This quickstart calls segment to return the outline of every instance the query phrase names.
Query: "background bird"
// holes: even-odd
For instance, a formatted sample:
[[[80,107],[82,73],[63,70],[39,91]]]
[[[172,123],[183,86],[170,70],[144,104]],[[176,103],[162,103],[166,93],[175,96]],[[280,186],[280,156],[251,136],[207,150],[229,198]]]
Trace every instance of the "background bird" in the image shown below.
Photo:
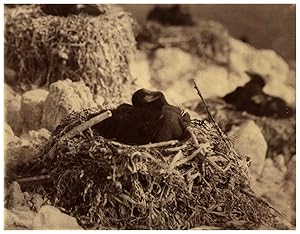
[[[87,14],[93,16],[97,16],[104,13],[97,5],[98,4],[41,4],[41,10],[45,13],[50,15],[66,17],[70,15],[74,15],[82,13]]]
[[[287,105],[283,99],[277,97],[273,97],[264,93],[263,90],[265,83],[263,77],[257,74],[253,73],[247,72],[251,79],[251,80],[242,87],[238,87],[232,92],[223,97],[225,101],[235,106],[237,110],[242,111],[246,111],[249,113],[259,116],[265,116],[277,118],[286,118],[292,116],[294,113],[293,109]]]

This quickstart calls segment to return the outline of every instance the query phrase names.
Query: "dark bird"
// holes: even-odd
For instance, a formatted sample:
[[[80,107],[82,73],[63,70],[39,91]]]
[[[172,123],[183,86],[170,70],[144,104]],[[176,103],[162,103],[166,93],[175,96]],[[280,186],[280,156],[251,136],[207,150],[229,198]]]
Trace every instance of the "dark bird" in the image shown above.
[[[123,143],[132,145],[135,144],[139,145],[144,144],[172,140],[181,140],[187,137],[187,126],[190,120],[188,114],[182,115],[180,109],[174,106],[168,104],[164,96],[161,92],[150,91],[145,89],[140,89],[133,94],[132,101],[133,105],[125,104],[120,105],[117,109],[111,111],[113,116],[94,126],[94,128],[98,133],[106,138],[115,140]]]
[[[183,140],[187,135],[187,127],[190,121],[190,117],[188,113],[182,114],[181,110],[177,107],[170,105],[167,101],[163,93],[158,91],[152,91],[145,89],[140,89],[133,94],[132,98],[132,102],[134,106],[141,108],[146,108],[154,112],[161,113],[160,118],[157,124],[155,134],[152,139],[152,142],[158,142],[171,140],[175,139],[179,140]]]
[[[49,15],[60,16],[66,17],[70,15],[76,15],[81,13],[86,14],[93,16],[97,16],[104,13],[97,5],[98,4],[42,4],[41,6],[41,10],[45,13]]]
[[[45,13],[49,15],[59,16],[63,16],[65,17],[74,14],[78,14],[79,12],[77,6],[77,4],[41,4],[41,10]]]
[[[263,92],[263,88],[265,85],[265,81],[260,75],[248,72],[247,73],[252,79],[242,87],[238,87],[232,92],[223,97],[226,102],[234,105],[238,111],[246,111],[249,113],[259,116],[264,116],[278,118],[287,118],[293,115],[294,113],[293,109],[287,105],[285,101],[279,97],[275,97],[268,95]]]
[[[149,12],[147,16],[147,20],[155,21],[163,25],[186,26],[190,26],[194,25],[194,23],[192,19],[192,17],[188,12],[184,12],[181,7],[181,6],[177,4],[170,7],[166,7],[156,6]]]

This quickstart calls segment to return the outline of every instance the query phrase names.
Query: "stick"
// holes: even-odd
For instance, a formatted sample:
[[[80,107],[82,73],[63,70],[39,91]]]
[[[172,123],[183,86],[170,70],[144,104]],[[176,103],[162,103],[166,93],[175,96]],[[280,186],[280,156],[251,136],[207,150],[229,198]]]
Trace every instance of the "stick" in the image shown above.
[[[209,117],[213,123],[222,139],[225,143],[228,148],[229,148],[229,147],[223,135],[224,135],[222,131],[219,127],[211,114],[209,110],[209,106],[206,103],[198,87],[197,86],[196,82],[193,78],[194,87],[196,90],[202,101],[207,112]]]
[[[185,149],[187,146],[185,143],[184,145],[183,145],[176,147],[165,149],[166,152],[174,152]]]
[[[110,110],[100,114],[85,122],[77,126],[72,129],[59,139],[59,141],[54,144],[54,145],[49,151],[46,156],[47,157],[52,160],[54,156],[54,152],[58,144],[65,140],[70,139],[75,136],[76,136],[85,130],[90,128],[95,125],[112,116],[112,114]]]
[[[160,147],[170,145],[174,145],[178,143],[178,140],[172,140],[168,141],[160,142],[156,143],[152,143],[144,145],[140,145],[137,147],[145,148],[149,148]]]
[[[51,180],[51,176],[49,175],[40,175],[42,176],[30,177],[18,179],[15,181],[19,183],[23,183],[34,182],[44,180]]]
[[[85,130],[90,128],[95,125],[112,116],[112,114],[110,110],[109,110],[105,112],[100,114],[85,122],[75,127],[64,135],[60,140],[63,141],[71,138],[79,134]]]

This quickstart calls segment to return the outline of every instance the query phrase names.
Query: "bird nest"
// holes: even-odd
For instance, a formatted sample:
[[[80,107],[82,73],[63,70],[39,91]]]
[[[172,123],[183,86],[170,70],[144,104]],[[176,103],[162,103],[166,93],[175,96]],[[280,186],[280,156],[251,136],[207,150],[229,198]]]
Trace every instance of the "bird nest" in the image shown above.
[[[206,121],[193,120],[189,127],[191,137],[183,141],[173,141],[144,145],[126,145],[103,138],[90,128],[71,138],[66,138],[66,133],[85,122],[88,115],[72,116],[54,132],[52,140],[45,149],[46,157],[42,160],[43,170],[52,181],[46,189],[52,203],[77,219],[81,226],[87,229],[188,229],[199,226],[218,226],[222,228],[237,228],[234,224],[239,223],[238,229],[253,229],[263,227],[271,228],[277,226],[276,215],[268,204],[258,197],[251,191],[247,157],[241,157],[234,151],[231,142],[219,133],[213,124]],[[42,172],[35,171],[35,175]]]
[[[5,8],[5,62],[7,66],[15,70],[17,74],[17,79],[14,84],[23,90],[29,90],[34,86],[46,86],[58,80],[69,79],[73,81],[83,80],[91,89],[93,93],[108,94],[117,94],[121,92],[120,87],[126,83],[130,77],[128,66],[128,56],[134,52],[135,48],[135,40],[132,28],[133,20],[129,15],[117,6],[107,5],[100,5],[97,7],[104,13],[97,16],[85,14],[71,15],[67,17],[48,15],[42,11],[39,5],[27,5],[11,8]]]
[[[151,53],[159,48],[172,47],[179,48],[200,58],[206,63],[213,63],[225,66],[229,64],[230,51],[231,49],[229,39],[230,39],[230,35],[226,29],[220,24],[214,21],[208,21],[202,20],[191,26],[165,26],[155,22],[148,22],[143,26],[141,31],[137,37],[138,47],[141,49]]]

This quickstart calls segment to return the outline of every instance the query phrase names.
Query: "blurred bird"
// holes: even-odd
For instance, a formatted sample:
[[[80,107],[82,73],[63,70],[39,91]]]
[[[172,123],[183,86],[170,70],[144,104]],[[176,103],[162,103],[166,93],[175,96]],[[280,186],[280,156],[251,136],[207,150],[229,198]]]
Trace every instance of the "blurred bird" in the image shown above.
[[[277,118],[286,118],[292,116],[294,112],[292,108],[289,107],[283,99],[277,97],[273,97],[264,93],[262,88],[265,86],[265,82],[263,78],[259,75],[254,73],[247,72],[251,79],[251,80],[242,87],[238,87],[232,92],[223,97],[226,102],[234,105],[238,111],[246,111],[249,113],[259,116],[265,116]]]
[[[45,13],[51,15],[58,16],[62,16],[66,17],[70,15],[76,15],[82,13],[84,13],[93,16],[97,16],[104,13],[104,11],[100,10],[98,6],[95,4],[41,4],[41,10]]]
[[[106,138],[116,140],[123,143],[132,145],[135,144],[139,145],[144,144],[172,140],[183,140],[187,135],[187,126],[190,120],[188,113],[182,116],[180,109],[174,106],[168,104],[162,92],[152,91],[144,89],[140,89],[133,94],[132,101],[133,105],[125,104],[120,105],[117,109],[111,111],[113,116],[94,126],[94,128],[98,133]]]
[[[78,11],[77,4],[41,4],[41,10],[45,13],[50,15],[59,16],[64,16],[64,17],[68,16],[72,14],[78,14]]]
[[[190,14],[182,9],[181,5],[176,4],[172,6],[168,7],[155,6],[148,14],[147,16],[147,20],[155,21],[158,22],[163,25],[187,26],[191,26],[195,24],[194,23],[191,14]]]

